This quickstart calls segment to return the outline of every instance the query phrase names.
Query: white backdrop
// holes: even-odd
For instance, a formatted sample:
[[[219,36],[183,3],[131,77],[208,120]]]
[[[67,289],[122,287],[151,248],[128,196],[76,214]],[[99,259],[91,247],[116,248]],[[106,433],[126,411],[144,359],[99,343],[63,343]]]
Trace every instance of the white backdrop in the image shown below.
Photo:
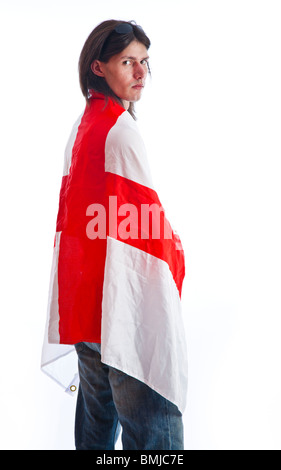
[[[281,449],[280,298],[281,263],[280,180],[281,69],[280,56],[281,34],[281,3],[277,0],[144,0],[137,2],[123,0],[0,0],[1,85],[0,89],[1,161],[0,186],[1,195],[1,291],[0,302],[1,322],[0,449],[74,449],[73,428],[75,402],[40,371],[40,358],[45,322],[48,287],[64,149],[72,125],[85,106],[78,82],[77,61],[86,37],[99,22],[112,18],[138,21],[152,39],[151,58],[152,77],[137,108],[139,125],[146,143],[155,184],[168,216],[182,238],[186,256],[187,272],[183,296],[183,312],[188,342],[189,368],[188,406],[184,416],[186,449]]]

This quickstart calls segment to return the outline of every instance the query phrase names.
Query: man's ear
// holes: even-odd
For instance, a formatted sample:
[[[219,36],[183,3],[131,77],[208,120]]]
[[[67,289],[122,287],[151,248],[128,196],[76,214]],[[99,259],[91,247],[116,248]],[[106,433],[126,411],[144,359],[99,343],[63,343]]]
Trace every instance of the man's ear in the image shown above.
[[[104,77],[104,71],[103,73],[102,68],[101,61],[95,59],[91,65],[91,69],[94,74],[101,77]]]

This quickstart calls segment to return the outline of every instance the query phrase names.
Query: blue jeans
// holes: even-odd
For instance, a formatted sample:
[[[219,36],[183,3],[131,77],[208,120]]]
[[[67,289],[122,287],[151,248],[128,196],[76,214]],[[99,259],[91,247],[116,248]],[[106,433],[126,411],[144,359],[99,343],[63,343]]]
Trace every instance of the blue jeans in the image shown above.
[[[135,379],[116,369],[101,363],[100,345],[92,343],[79,343],[75,345],[78,356],[80,382],[77,401],[75,425],[75,444],[77,450],[113,450],[120,431],[120,423],[122,428],[122,444],[124,450],[183,450],[183,427],[182,416],[177,407],[142,382]]]

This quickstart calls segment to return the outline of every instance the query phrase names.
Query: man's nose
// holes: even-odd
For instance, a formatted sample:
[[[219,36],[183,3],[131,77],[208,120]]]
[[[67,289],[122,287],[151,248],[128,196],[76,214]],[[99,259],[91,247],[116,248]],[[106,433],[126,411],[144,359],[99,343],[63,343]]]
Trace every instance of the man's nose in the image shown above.
[[[146,70],[145,67],[147,66],[137,63],[136,62],[134,72],[134,76],[136,79],[140,79],[144,78],[146,74]]]

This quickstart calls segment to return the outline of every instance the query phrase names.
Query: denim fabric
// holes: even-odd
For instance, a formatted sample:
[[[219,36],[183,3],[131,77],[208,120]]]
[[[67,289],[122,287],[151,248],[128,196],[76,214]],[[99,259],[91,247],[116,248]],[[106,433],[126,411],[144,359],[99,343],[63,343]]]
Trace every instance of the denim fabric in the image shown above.
[[[113,450],[120,430],[120,423],[122,428],[122,444],[124,450],[183,450],[183,427],[182,416],[177,407],[142,382],[135,379],[118,370],[101,363],[100,345],[92,343],[80,343],[75,345],[78,356],[80,383],[77,401],[75,428],[75,442],[77,450]]]

